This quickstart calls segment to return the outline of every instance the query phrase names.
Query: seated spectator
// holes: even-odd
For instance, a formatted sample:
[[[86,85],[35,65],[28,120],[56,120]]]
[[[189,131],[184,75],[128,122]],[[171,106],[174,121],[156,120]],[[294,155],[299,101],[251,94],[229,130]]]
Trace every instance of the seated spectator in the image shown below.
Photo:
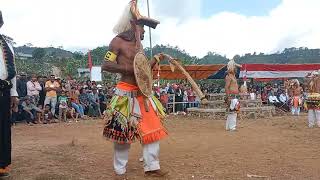
[[[69,94],[71,105],[79,115],[81,117],[79,118],[84,118],[84,107],[80,104],[79,99],[80,92],[75,88],[73,87],[71,87],[71,92],[70,90]]]
[[[282,91],[279,97],[280,102],[282,102],[284,104],[288,102],[288,99],[287,95],[283,92]]]
[[[270,103],[276,106],[276,107],[280,107],[282,105],[278,99],[277,96],[276,97],[273,91],[270,91],[270,95],[268,99],[269,100],[269,104]]]
[[[74,121],[77,122],[78,122],[79,113],[72,107],[71,103],[68,103],[68,107],[66,115],[68,119],[73,119],[72,120],[72,121],[70,120],[68,121],[70,122]]]
[[[50,124],[53,120],[53,115],[51,111],[51,108],[49,104],[46,104],[44,108],[44,110],[42,122],[45,124],[49,123]]]
[[[84,114],[86,114],[87,116],[89,109],[89,104],[90,106],[89,101],[87,91],[89,89],[83,88],[80,89],[79,101],[82,106],[84,110]]]
[[[37,124],[35,121],[36,119],[36,113],[39,112],[43,113],[43,110],[37,107],[33,102],[29,96],[26,96],[24,99],[24,100],[22,104],[23,111],[23,115],[26,120],[28,125],[33,125],[30,123]]]
[[[279,97],[280,103],[282,104],[281,107],[282,105],[283,110],[288,111],[290,110],[289,106],[289,102],[288,97],[284,91],[280,91],[281,93]]]

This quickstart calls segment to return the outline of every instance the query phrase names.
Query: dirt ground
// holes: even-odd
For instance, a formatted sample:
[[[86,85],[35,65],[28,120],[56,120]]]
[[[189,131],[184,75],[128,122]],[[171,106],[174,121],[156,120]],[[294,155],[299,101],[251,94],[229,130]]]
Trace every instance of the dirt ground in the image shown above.
[[[285,117],[276,117],[272,119],[244,120],[239,122],[238,132],[225,132],[223,120],[207,120],[181,116],[169,118],[166,124],[171,136],[161,142],[161,168],[170,172],[168,179],[194,180],[211,179],[272,179],[287,180],[291,179],[304,180],[320,180],[320,128],[307,129],[307,118],[305,114],[297,118],[289,115]],[[26,180],[30,179],[43,180],[51,179],[56,180],[103,180],[113,179],[112,156],[113,158],[112,144],[103,139],[102,132],[104,122],[100,120],[91,120],[78,123],[28,126],[24,124],[19,124],[13,128],[13,159],[11,180]],[[129,179],[137,180],[145,179],[141,162],[137,161],[141,154],[141,146],[137,143],[132,145],[127,171]],[[252,175],[266,176],[268,178],[248,178],[247,174]]]

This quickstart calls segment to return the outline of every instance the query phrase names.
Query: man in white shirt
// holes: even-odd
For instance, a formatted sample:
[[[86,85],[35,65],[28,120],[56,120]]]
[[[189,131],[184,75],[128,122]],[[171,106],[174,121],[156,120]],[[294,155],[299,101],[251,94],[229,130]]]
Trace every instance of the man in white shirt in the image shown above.
[[[287,103],[288,99],[286,95],[287,94],[281,93],[279,97],[280,102],[285,103],[283,104]]]
[[[11,163],[11,130],[10,113],[13,109],[17,109],[18,104],[18,100],[17,98],[18,94],[16,90],[16,73],[14,61],[14,54],[12,46],[9,44],[4,36],[0,34],[0,179],[9,176],[9,167]],[[0,10],[0,29],[4,23],[3,24],[2,14]]]
[[[279,97],[279,99],[282,105],[280,106],[284,107],[282,109],[286,111],[289,111],[290,110],[288,104],[288,95],[283,91],[282,91]]]
[[[27,82],[27,95],[32,98],[34,104],[37,105],[39,101],[39,93],[42,89],[42,88],[40,84],[37,80],[36,74],[35,76],[33,73],[31,80]]]
[[[280,101],[278,100],[277,96],[275,96],[273,91],[271,91],[271,93],[268,99],[270,103],[276,106],[276,107],[280,107],[281,105]]]

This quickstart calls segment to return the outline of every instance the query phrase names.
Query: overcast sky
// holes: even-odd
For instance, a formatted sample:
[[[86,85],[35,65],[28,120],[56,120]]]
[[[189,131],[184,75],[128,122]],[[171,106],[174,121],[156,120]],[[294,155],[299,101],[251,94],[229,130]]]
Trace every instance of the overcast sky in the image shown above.
[[[209,50],[231,58],[236,54],[242,54],[257,52],[270,53],[282,50],[287,47],[299,47],[320,48],[320,0],[314,0],[149,0],[151,5],[151,16],[161,22],[157,29],[152,31],[153,44],[169,44],[173,46],[178,46],[191,54],[202,58]],[[114,36],[112,29],[129,0],[19,0],[0,0],[0,9],[3,13],[5,24],[0,32],[10,36],[20,45],[31,43],[35,46],[62,46],[67,50],[89,49],[108,44]],[[143,15],[147,15],[146,6],[146,0],[138,0]],[[148,45],[148,36],[143,44]]]

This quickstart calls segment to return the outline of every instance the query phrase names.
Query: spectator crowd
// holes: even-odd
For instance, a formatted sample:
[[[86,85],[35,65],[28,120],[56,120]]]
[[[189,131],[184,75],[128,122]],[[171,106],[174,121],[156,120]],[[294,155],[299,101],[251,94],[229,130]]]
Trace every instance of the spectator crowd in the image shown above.
[[[18,108],[12,110],[11,117],[13,125],[18,121],[25,121],[29,125],[41,123],[47,124],[50,123],[79,121],[88,119],[101,118],[107,106],[108,102],[112,97],[116,86],[108,84],[102,85],[90,80],[81,82],[76,80],[69,76],[65,80],[58,78],[53,75],[49,77],[32,75],[28,77],[25,73],[21,73],[18,77],[17,82],[17,90],[20,102]],[[167,83],[153,89],[156,96],[165,108],[167,113],[185,112],[188,107],[199,107],[200,100],[193,90],[190,85],[182,83]],[[288,94],[283,84],[273,84],[269,83],[265,85],[248,85],[248,92],[249,96],[252,100],[261,99],[263,103],[275,106],[285,111],[290,111],[292,104],[292,95]],[[211,83],[200,84],[201,89],[205,94],[224,93],[225,91],[223,85]],[[307,94],[303,90],[301,98],[301,105]],[[303,111],[304,106],[301,106]]]
[[[113,93],[114,87],[106,85],[104,86],[93,81],[79,82],[68,76],[66,80],[58,78],[53,75],[49,77],[32,75],[29,78],[25,73],[21,73],[18,77],[17,82],[17,90],[20,102],[18,108],[12,110],[11,117],[12,123],[14,124],[18,121],[26,121],[28,125],[31,125],[41,123],[47,124],[48,123],[80,121],[90,118],[101,118],[109,100],[111,99]]]

